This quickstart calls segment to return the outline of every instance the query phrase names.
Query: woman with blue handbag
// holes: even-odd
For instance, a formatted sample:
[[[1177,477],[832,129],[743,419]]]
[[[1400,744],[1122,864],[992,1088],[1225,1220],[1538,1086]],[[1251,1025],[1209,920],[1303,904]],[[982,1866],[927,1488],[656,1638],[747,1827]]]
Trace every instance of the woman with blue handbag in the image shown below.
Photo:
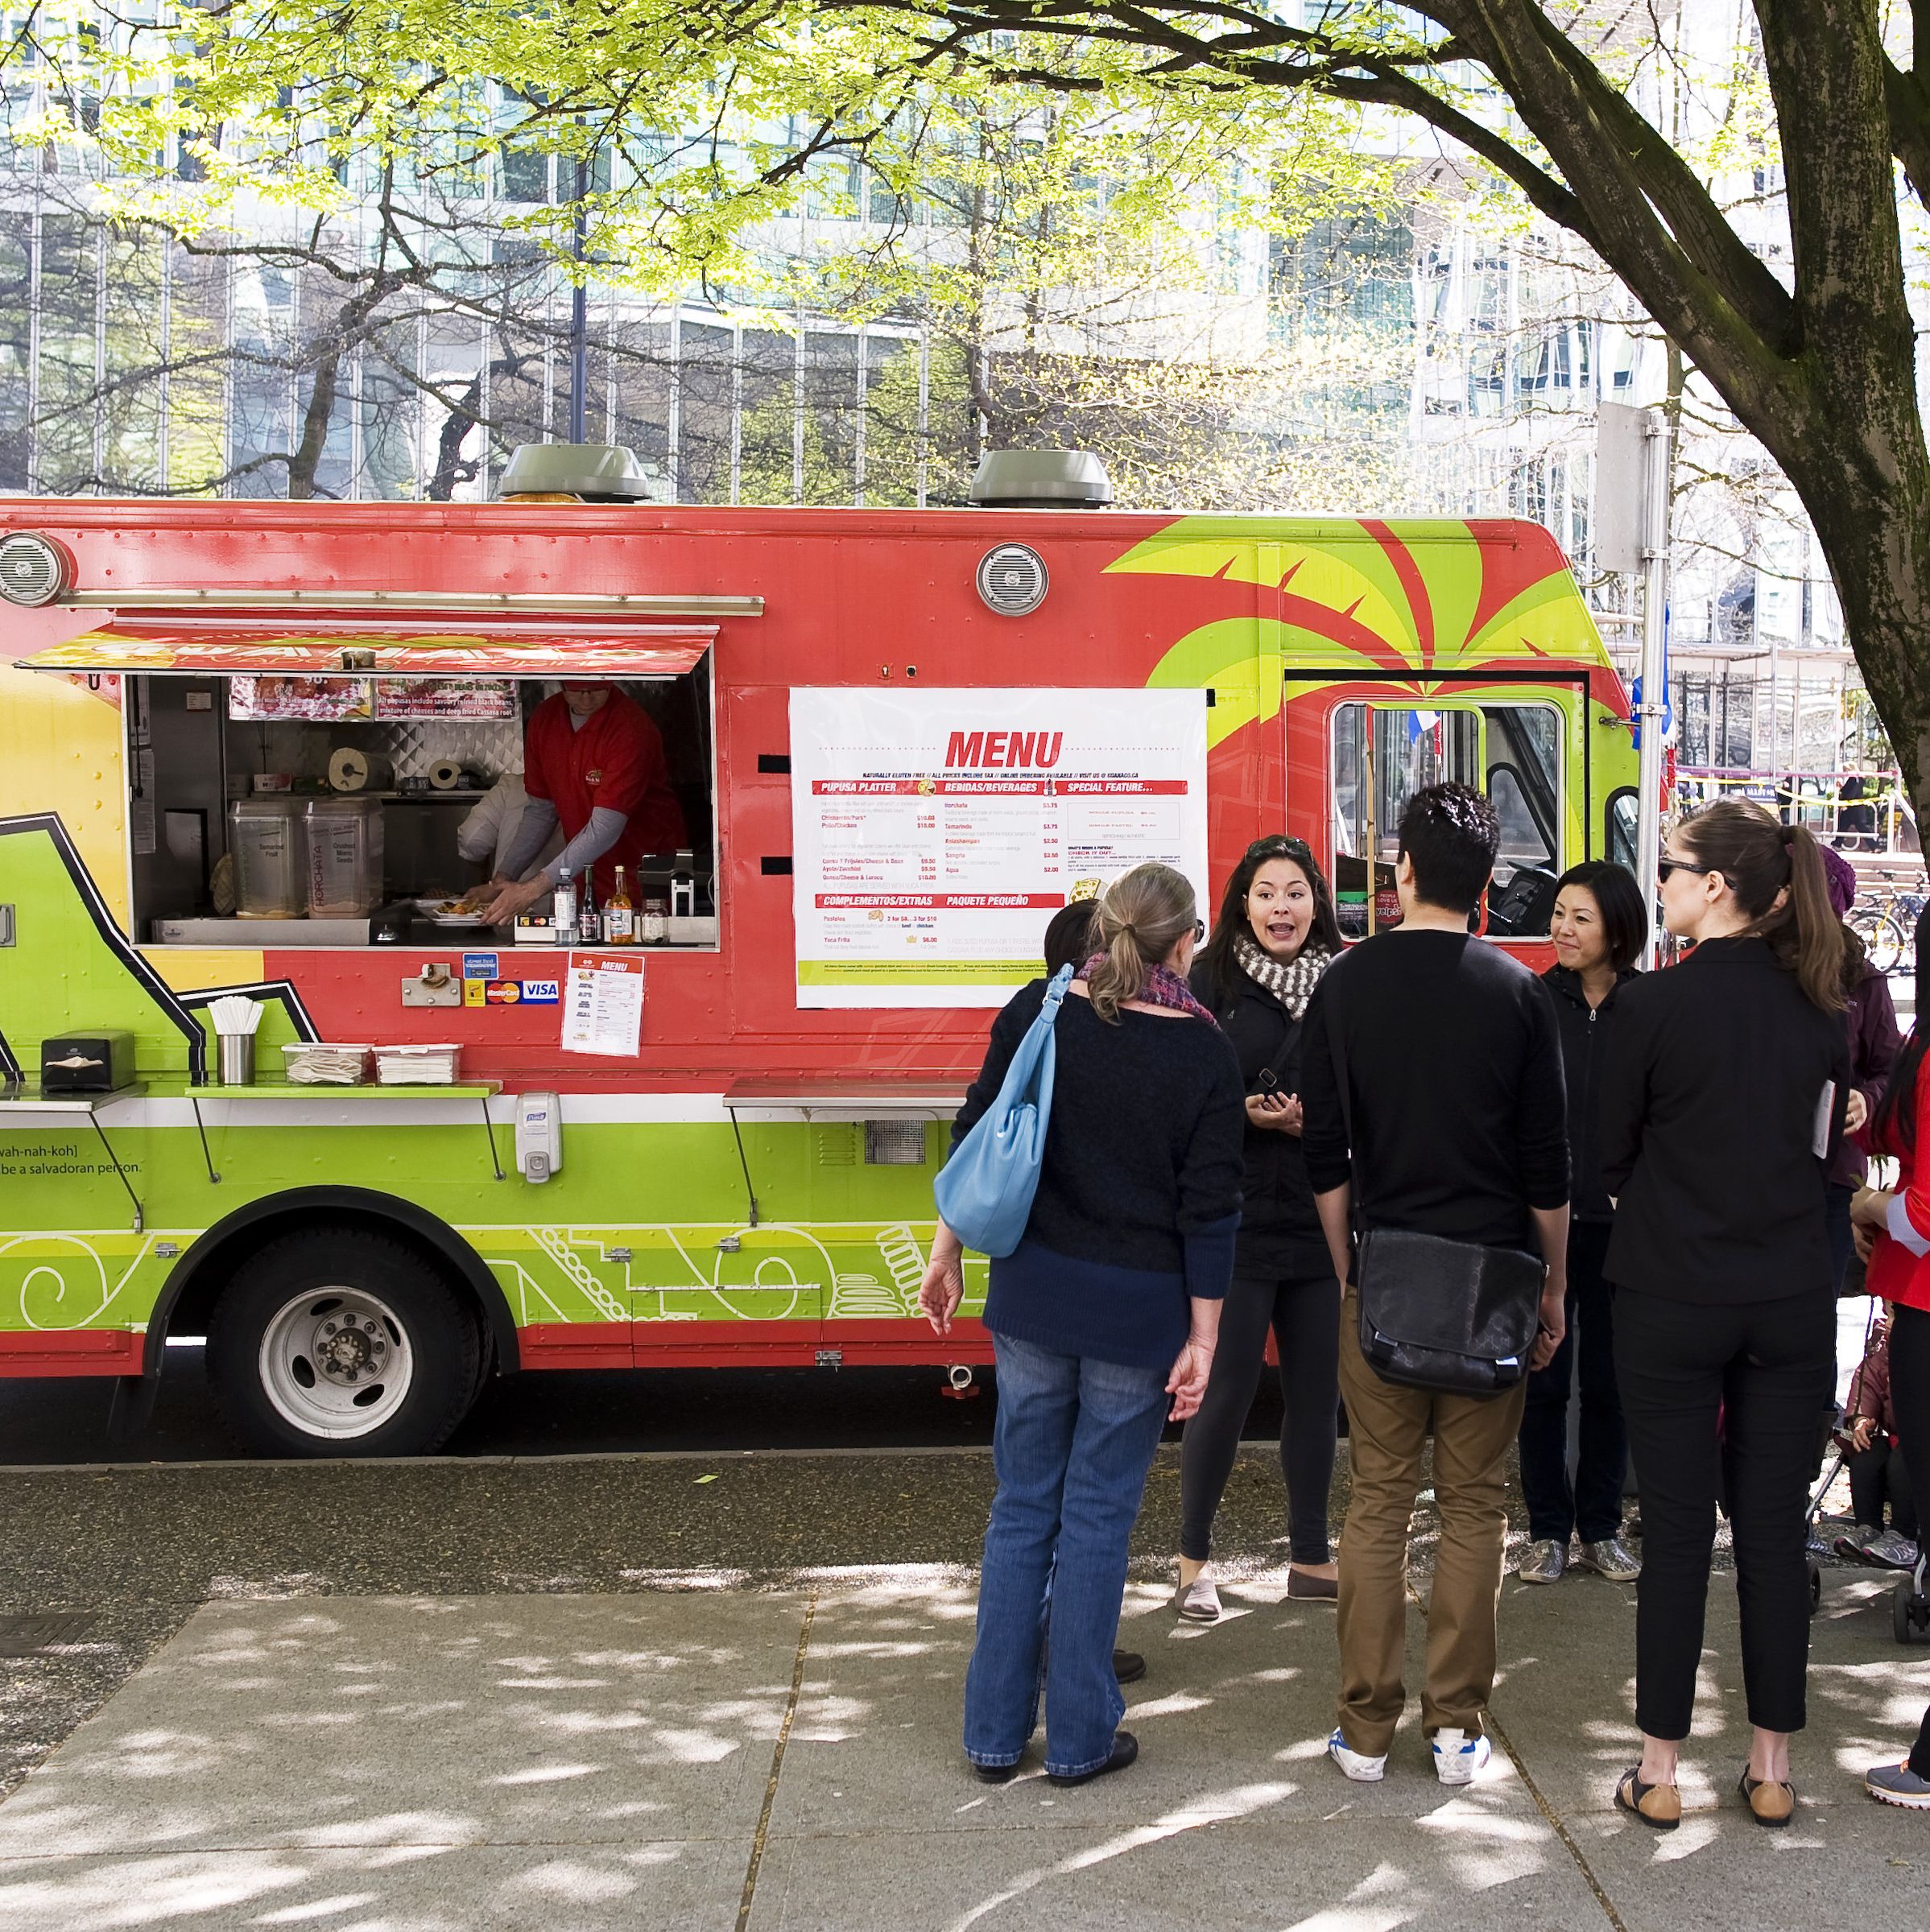
[[[1098,902],[1101,946],[1070,983],[1034,981],[994,1021],[985,1063],[955,1123],[953,1157],[939,1180],[940,1222],[919,1301],[938,1334],[947,1334],[961,1297],[964,1240],[993,1256],[984,1320],[994,1339],[998,1372],[994,1460],[999,1484],[986,1537],[975,1647],[965,1684],[966,1756],[987,1782],[1012,1777],[1037,1722],[1042,1688],[1048,1734],[1045,1769],[1053,1783],[1077,1784],[1129,1765],[1137,1756],[1110,1659],[1132,1527],[1165,1420],[1192,1415],[1206,1386],[1238,1221],[1244,1118],[1242,1080],[1231,1047],[1186,984],[1200,930],[1192,886],[1171,867],[1147,863],[1122,876]]]

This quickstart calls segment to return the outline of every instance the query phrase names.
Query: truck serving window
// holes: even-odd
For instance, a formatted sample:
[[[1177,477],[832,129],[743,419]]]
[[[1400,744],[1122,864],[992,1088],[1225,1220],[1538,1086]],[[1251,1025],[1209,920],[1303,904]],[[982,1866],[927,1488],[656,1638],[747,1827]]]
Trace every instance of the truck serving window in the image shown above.
[[[134,933],[147,946],[341,947],[501,943],[510,935],[469,922],[455,902],[486,882],[511,851],[525,808],[526,737],[536,708],[561,687],[553,680],[510,677],[423,679],[242,672],[126,676],[124,685]],[[667,675],[608,679],[617,695],[643,712],[663,757],[651,819],[666,848],[631,856],[624,881],[649,939],[714,947],[717,933],[711,654],[705,650],[691,667]],[[536,863],[552,858],[574,827],[568,808]],[[606,859],[596,876],[606,888],[612,865]]]
[[[1535,937],[1548,932],[1556,878],[1563,868],[1563,712],[1547,702],[1489,703],[1445,700],[1435,708],[1343,704],[1333,712],[1333,840],[1337,899],[1343,931],[1366,931],[1366,857],[1372,847],[1384,915],[1398,852],[1399,816],[1415,793],[1432,783],[1450,781],[1473,786],[1490,797],[1502,824],[1487,929],[1498,936]],[[1370,749],[1373,782],[1366,782]]]

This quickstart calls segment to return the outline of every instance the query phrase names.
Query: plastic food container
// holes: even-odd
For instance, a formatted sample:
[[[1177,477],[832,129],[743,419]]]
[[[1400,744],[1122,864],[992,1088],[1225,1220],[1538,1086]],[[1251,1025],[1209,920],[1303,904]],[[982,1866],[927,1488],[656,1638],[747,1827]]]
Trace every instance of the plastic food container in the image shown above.
[[[230,807],[229,818],[229,846],[234,861],[237,916],[244,919],[285,919],[302,917],[308,907],[308,884],[304,825],[298,803],[292,799],[264,796],[238,800]]]
[[[282,1046],[285,1059],[285,1078],[292,1084],[352,1085],[362,1084],[366,1077],[369,1049],[367,1045],[320,1042],[287,1042]]]
[[[461,1047],[457,1043],[378,1046],[374,1048],[377,1084],[393,1085],[421,1084],[455,1084],[460,1079]]]
[[[310,918],[361,918],[375,910],[382,902],[383,873],[383,816],[380,801],[349,797],[323,797],[308,801],[305,808],[308,845],[308,910]]]

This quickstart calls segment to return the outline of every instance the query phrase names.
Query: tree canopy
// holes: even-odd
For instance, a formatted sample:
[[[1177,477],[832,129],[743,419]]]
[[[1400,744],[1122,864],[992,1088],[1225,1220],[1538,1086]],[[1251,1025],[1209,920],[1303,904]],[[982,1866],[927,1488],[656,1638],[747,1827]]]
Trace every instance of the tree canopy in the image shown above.
[[[1436,0],[1415,6],[1154,0],[750,0],[698,10],[676,0],[560,0],[535,10],[521,0],[163,0],[146,22],[57,0],[23,29],[60,78],[60,114],[126,169],[177,135],[194,156],[209,217],[238,188],[319,207],[341,196],[344,159],[361,151],[457,175],[491,151],[522,146],[608,163],[584,204],[591,244],[646,285],[717,278],[750,289],[769,269],[745,243],[752,226],[796,208],[827,164],[859,156],[905,196],[949,168],[969,179],[969,122],[993,101],[1053,101],[1065,138],[1088,142],[1126,232],[1137,209],[1156,222],[1192,144],[1235,142],[1264,172],[1358,180],[1377,115],[1409,117],[1597,254],[1782,467],[1809,512],[1831,566],[1862,670],[1919,799],[1930,769],[1930,483],[1899,201],[1930,199],[1930,0],[1763,0],[1705,12],[1764,85],[1737,85],[1713,125],[1671,125],[1667,92],[1633,87],[1654,13],[1623,1]],[[534,211],[527,225],[559,247],[572,208]],[[1740,166],[1775,186],[1738,200],[1726,188]]]

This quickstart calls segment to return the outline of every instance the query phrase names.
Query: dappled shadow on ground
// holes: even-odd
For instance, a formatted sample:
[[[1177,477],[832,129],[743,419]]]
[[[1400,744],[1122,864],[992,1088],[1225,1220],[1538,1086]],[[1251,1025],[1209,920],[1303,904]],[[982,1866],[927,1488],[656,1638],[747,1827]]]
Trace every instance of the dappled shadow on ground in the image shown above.
[[[1508,1748],[1470,1789],[1441,1789],[1411,1711],[1379,1785],[1349,1785],[1325,1758],[1337,1670],[1333,1609],[1286,1598],[1279,1573],[1247,1571],[1223,1587],[1227,1616],[1208,1629],[1176,1624],[1161,1581],[1130,1586],[1120,1638],[1149,1660],[1126,1718],[1143,1753],[1130,1772],[1069,1791],[1048,1785],[1035,1746],[1011,1784],[982,1785],[962,1760],[959,1714],[975,1607],[969,1574],[936,1567],[804,1574],[786,1591],[649,1588],[680,1579],[639,1572],[625,1596],[291,1598],[209,1604],[0,1809],[0,1927],[82,1932],[296,1926],[386,1932],[662,1927],[734,1932],[746,1901],[750,1932],[1028,1932],[1174,1923],[1338,1932],[1609,1925],[1604,1897],[1626,1931],[1816,1920],[1845,1897],[1886,1924],[1920,1923],[1927,1821],[1869,1805],[1853,1774],[1902,1744],[1930,1691],[1930,1651],[1903,1652],[1891,1639],[1883,1579],[1833,1572],[1814,1633],[1811,1728],[1796,1748],[1803,1810],[1787,1833],[1754,1828],[1732,1794],[1744,1744],[1733,1585],[1716,1579],[1681,1832],[1660,1839],[1612,1811],[1613,1781],[1633,1758],[1634,1593],[1585,1576],[1546,1589],[1505,1586],[1496,1715]],[[1411,1615],[1408,1682],[1420,1683],[1424,1619]]]

